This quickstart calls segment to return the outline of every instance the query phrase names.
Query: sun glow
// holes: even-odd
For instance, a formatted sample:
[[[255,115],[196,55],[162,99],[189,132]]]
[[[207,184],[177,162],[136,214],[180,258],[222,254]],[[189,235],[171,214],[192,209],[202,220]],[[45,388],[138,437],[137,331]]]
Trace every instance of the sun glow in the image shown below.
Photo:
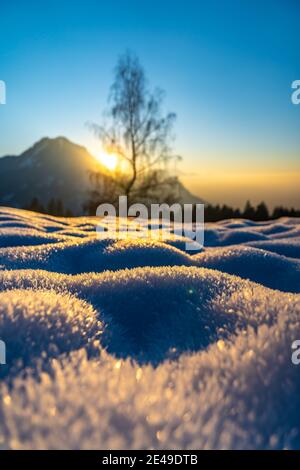
[[[96,153],[96,157],[100,163],[102,163],[105,167],[111,171],[113,171],[116,169],[118,162],[118,157],[114,153],[110,153],[103,151],[102,151],[97,154]]]

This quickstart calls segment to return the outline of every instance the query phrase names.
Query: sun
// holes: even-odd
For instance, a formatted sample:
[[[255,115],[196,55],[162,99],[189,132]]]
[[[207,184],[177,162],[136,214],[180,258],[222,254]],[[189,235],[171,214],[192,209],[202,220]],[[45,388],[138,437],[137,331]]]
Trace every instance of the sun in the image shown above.
[[[104,151],[100,151],[96,156],[96,157],[99,161],[101,163],[108,169],[113,172],[116,168],[118,163],[118,156],[113,153],[109,153]]]

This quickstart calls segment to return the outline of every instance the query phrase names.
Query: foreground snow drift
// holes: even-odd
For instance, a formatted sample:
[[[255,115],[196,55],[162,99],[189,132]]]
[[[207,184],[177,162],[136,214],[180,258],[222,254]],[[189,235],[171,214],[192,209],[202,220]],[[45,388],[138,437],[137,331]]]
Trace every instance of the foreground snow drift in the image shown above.
[[[205,250],[197,254],[186,252],[184,240],[178,238],[164,242],[115,241],[108,232],[105,240],[98,240],[95,231],[97,220],[93,218],[61,219],[19,210],[2,208],[0,214],[0,339],[6,342],[8,364],[0,366],[0,413],[1,419],[0,446],[6,448],[300,448],[300,368],[291,363],[291,343],[300,337],[300,220],[290,219],[261,223],[239,220],[207,225]]]

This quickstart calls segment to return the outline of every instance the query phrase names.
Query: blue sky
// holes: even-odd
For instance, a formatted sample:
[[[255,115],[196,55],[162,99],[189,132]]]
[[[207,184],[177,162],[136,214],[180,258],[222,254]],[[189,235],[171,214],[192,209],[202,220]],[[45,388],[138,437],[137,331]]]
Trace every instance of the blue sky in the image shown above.
[[[67,1],[2,1],[0,7],[0,79],[5,80],[7,87],[7,104],[0,107],[0,155],[19,153],[42,137],[63,135],[95,151],[97,143],[85,125],[86,121],[100,122],[113,76],[113,69],[119,55],[127,49],[135,50],[145,68],[151,86],[159,86],[166,90],[165,109],[177,112],[175,151],[184,157],[181,167],[182,179],[193,191],[214,202],[224,202],[240,205],[249,197],[255,201],[263,198],[271,205],[276,203],[299,204],[300,106],[291,105],[291,82],[300,78],[299,32],[300,3],[296,0],[266,0],[262,1],[238,0],[217,1],[121,0],[108,2],[87,0],[83,2]]]

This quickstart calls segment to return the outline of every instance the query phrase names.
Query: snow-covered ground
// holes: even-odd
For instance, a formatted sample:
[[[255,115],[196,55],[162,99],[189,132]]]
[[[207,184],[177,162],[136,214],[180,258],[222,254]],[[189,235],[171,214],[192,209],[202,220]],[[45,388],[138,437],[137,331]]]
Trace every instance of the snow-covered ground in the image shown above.
[[[108,231],[104,240],[96,238],[96,218],[62,219],[15,209],[0,208],[0,339],[6,343],[7,365],[0,365],[0,448],[111,448],[300,448],[300,367],[291,363],[291,343],[300,337],[300,220],[286,218],[270,222],[256,223],[245,220],[232,220],[206,225],[204,251],[185,252],[185,241],[179,238],[163,242],[113,239]]]

